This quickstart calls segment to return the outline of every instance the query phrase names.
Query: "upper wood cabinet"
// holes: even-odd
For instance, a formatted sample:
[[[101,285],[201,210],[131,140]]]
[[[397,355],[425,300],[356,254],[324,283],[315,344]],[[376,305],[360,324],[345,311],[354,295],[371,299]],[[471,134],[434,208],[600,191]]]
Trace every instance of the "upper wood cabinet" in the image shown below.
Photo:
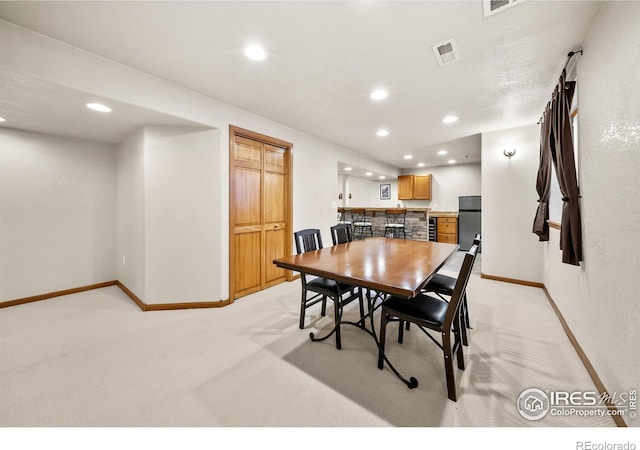
[[[402,175],[398,177],[398,200],[431,200],[431,174],[425,175]]]
[[[398,200],[409,200],[413,198],[413,185],[414,181],[412,175],[404,175],[402,176],[398,176]]]

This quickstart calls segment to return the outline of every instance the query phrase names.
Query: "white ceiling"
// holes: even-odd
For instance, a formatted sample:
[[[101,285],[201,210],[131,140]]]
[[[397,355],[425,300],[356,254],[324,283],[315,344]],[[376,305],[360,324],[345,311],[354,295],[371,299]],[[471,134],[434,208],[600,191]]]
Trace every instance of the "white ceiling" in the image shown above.
[[[0,68],[0,83],[2,94],[0,98],[0,116],[11,119],[5,125],[14,128],[36,132],[109,142],[115,144],[120,142],[134,130],[143,126],[205,126],[193,122],[109,99],[99,98],[94,95],[58,85],[13,71]],[[89,110],[84,105],[96,102],[105,103],[117,113],[106,114]]]
[[[445,145],[458,149],[460,162],[480,162],[479,145],[468,145],[479,133],[536,123],[556,83],[569,51],[579,49],[602,2],[520,0],[517,5],[485,19],[481,1],[311,1],[89,2],[0,2],[0,18],[158,77],[359,152],[399,168],[415,167],[419,161],[431,166],[447,163],[434,153]],[[26,88],[32,93],[13,102],[0,101],[0,109],[9,104],[25,118],[41,114],[31,125],[44,122],[44,114],[56,115],[56,111],[43,108],[37,90],[51,88],[61,98],[76,96],[83,101],[82,93],[59,92],[59,88],[9,73],[0,73],[0,87],[3,93]],[[442,67],[437,64],[431,46],[455,37],[461,60]],[[243,47],[257,41],[267,48],[269,57],[261,63],[244,58]],[[59,115],[55,128],[90,130],[98,127],[83,126],[71,110]],[[181,120],[129,106],[130,121]],[[376,87],[386,87],[390,94],[386,100],[375,102],[367,96]],[[459,121],[447,126],[440,120],[449,113],[460,117]],[[386,138],[378,138],[374,132],[382,126],[391,132]],[[100,140],[112,140],[121,130],[111,136],[97,135]],[[402,158],[412,153],[412,160]]]

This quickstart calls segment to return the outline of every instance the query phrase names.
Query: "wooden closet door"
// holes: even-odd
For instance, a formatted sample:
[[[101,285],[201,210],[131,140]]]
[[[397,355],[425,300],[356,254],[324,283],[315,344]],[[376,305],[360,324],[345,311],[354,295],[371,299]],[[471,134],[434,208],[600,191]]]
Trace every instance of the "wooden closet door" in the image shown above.
[[[262,286],[263,259],[262,250],[262,168],[263,154],[262,143],[238,136],[235,138],[233,182],[234,188],[231,195],[235,210],[234,219],[234,243],[233,248],[235,291],[236,297],[260,290]]]
[[[285,160],[286,156],[285,149],[264,143],[264,225],[265,273],[264,286],[268,287],[284,281],[286,273],[284,269],[279,268],[272,264],[272,260],[285,256],[287,235],[286,218],[286,171]]]
[[[231,140],[230,189],[231,234],[230,247],[230,300],[240,297],[293,278],[291,272],[277,267],[271,262],[275,259],[291,254],[291,177],[290,144],[260,135],[254,140],[254,133],[232,127],[230,135]]]

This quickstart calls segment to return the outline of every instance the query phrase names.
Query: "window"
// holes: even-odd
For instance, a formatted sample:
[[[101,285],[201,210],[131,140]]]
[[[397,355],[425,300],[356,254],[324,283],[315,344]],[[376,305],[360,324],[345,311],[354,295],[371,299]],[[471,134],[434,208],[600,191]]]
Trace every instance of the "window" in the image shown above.
[[[550,186],[549,207],[549,221],[560,223],[561,222],[563,202],[562,201],[562,194],[558,182],[555,166],[552,164],[552,173]],[[576,89],[572,103],[570,116],[571,118],[572,133],[574,149],[574,156],[576,168],[577,183],[580,187],[578,149],[578,122],[577,91]]]

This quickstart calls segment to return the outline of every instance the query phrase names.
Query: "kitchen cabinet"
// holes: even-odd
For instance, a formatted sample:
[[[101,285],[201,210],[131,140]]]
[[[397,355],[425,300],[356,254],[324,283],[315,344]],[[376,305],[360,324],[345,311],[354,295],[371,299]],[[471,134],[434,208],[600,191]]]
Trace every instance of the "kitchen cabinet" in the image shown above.
[[[437,242],[441,242],[457,244],[458,242],[458,219],[455,217],[437,217]]]
[[[404,175],[398,176],[398,200],[431,200],[431,174],[425,175]]]

